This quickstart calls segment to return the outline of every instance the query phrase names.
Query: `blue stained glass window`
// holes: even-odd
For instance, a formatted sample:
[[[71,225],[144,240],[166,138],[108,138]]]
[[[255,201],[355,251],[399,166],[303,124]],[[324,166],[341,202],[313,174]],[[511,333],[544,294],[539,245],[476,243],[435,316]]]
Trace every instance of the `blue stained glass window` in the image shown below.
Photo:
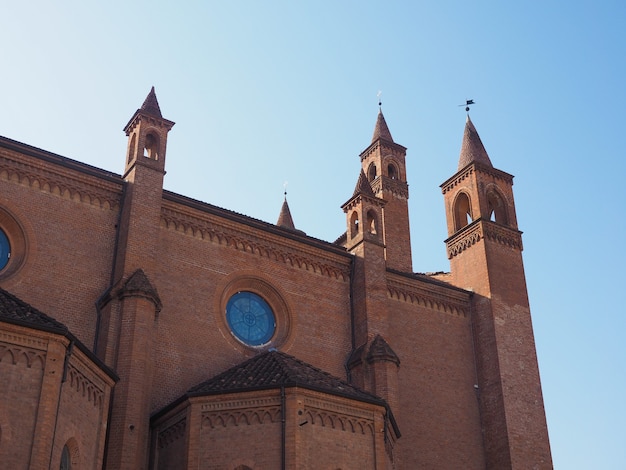
[[[260,346],[269,342],[274,334],[276,327],[276,320],[271,308],[263,298],[251,292],[238,292],[229,299],[226,308],[226,314],[228,325],[234,336],[244,343],[250,346]]]
[[[3,269],[8,263],[10,256],[10,246],[8,238],[5,233],[5,232],[0,229],[0,269]]]

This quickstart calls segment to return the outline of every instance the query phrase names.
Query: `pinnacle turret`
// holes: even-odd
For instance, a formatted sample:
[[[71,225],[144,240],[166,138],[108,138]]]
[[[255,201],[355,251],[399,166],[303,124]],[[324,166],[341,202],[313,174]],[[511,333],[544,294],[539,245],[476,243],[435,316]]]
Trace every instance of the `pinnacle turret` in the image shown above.
[[[278,226],[292,230],[296,230],[290,211],[287,201],[286,196],[285,197],[279,216],[278,220],[276,224]]]

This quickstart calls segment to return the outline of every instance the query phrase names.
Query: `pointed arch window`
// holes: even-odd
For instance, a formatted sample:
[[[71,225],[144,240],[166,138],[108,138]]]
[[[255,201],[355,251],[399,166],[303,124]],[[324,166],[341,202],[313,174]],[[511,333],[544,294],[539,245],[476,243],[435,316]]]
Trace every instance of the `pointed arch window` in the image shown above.
[[[462,191],[457,197],[454,204],[454,213],[455,231],[457,231],[471,223],[473,219],[472,217],[470,200],[468,195]]]
[[[508,225],[508,216],[505,203],[503,199],[500,195],[495,189],[492,189],[488,192],[487,197],[489,220],[495,222],[499,224]]]
[[[60,470],[71,470],[72,467],[71,462],[70,452],[68,447],[66,444],[63,448],[61,456],[60,466]]]

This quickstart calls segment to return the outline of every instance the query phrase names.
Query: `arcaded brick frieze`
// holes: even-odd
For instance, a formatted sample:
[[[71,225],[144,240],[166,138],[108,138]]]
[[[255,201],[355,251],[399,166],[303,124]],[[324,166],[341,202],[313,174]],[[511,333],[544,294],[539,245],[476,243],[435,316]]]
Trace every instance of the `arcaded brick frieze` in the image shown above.
[[[464,316],[468,315],[470,307],[469,293],[460,290],[456,288],[448,288],[444,286],[439,286],[414,278],[408,279],[401,276],[388,273],[387,288],[389,298],[422,306],[440,312]]]
[[[306,397],[304,398],[302,420],[305,420],[312,425],[317,425],[354,433],[367,434],[374,434],[374,413],[371,411],[341,403],[336,403],[327,399],[321,399]]]
[[[448,258],[450,259],[464,251],[481,240],[485,238],[503,245],[523,251],[522,237],[522,233],[518,230],[511,228],[489,221],[478,219],[473,222],[447,240],[446,243]]]
[[[292,266],[343,281],[348,281],[350,273],[349,257],[322,248],[318,249],[288,238],[273,236],[270,232],[266,234],[255,227],[248,227],[244,224],[225,220],[213,215],[174,204],[169,204],[164,200],[164,206],[161,211],[161,227],[179,232],[185,235],[228,247],[257,256],[288,264]]]
[[[0,148],[0,179],[48,192],[54,195],[107,209],[119,209],[121,195],[122,183],[121,178],[119,184],[57,165],[51,165],[44,161],[33,158],[28,159],[23,154],[15,155],[10,151]]]
[[[0,363],[8,363],[14,365],[18,365],[22,364],[29,368],[36,368],[43,369],[46,358],[46,352],[38,349],[34,349],[26,346],[13,344],[8,344],[0,342]],[[3,339],[0,336],[0,341]]]

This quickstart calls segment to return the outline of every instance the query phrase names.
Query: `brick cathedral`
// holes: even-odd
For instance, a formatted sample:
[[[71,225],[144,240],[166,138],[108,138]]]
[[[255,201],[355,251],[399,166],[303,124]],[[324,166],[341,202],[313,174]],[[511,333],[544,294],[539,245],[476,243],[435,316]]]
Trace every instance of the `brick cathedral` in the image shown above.
[[[355,180],[346,183],[345,232],[334,242],[320,241],[296,229],[286,199],[274,225],[163,189],[168,134],[175,123],[163,117],[153,88],[123,130],[129,139],[121,176],[0,136],[0,463],[11,469],[214,469],[237,470],[311,469],[549,469],[552,464],[522,259],[522,241],[516,218],[511,175],[494,167],[468,115],[456,172],[441,185],[448,228],[447,249],[451,272],[427,275],[412,272],[405,147],[394,141],[381,111],[377,117],[372,140],[355,163]]]

